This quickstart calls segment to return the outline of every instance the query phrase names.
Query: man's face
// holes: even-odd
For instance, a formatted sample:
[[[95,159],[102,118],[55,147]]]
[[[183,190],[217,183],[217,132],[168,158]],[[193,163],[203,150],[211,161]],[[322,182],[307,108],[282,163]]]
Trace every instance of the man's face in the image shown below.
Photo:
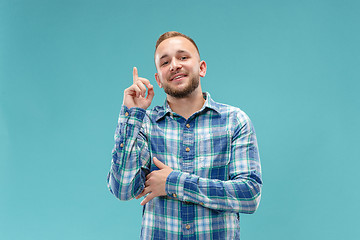
[[[183,98],[189,95],[199,87],[200,77],[204,77],[206,72],[206,64],[204,61],[200,61],[199,55],[194,45],[187,39],[183,37],[174,37],[165,40],[159,45],[155,53],[155,63],[158,72],[154,75],[159,86],[164,89],[165,93],[173,97],[179,98]]]

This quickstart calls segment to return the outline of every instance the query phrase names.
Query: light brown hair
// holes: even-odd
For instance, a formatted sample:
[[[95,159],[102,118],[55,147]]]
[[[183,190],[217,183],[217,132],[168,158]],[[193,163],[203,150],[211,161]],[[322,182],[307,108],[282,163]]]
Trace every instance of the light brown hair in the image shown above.
[[[174,37],[183,37],[189,40],[195,47],[196,48],[199,55],[200,56],[199,50],[196,44],[193,39],[186,35],[179,32],[174,31],[170,31],[161,35],[158,39],[155,46],[155,51],[156,51],[161,42],[162,42],[167,39]]]

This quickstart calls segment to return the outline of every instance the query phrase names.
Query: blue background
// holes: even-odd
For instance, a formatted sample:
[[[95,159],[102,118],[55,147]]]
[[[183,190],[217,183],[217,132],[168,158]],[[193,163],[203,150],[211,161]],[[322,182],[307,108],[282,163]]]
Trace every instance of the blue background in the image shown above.
[[[124,89],[132,83],[132,67],[137,66],[141,77],[149,78],[155,86],[155,99],[152,106],[164,103],[165,94],[155,84],[153,56],[155,41],[165,31],[176,30],[192,36],[200,48],[201,56],[208,64],[207,76],[202,79],[203,90],[210,92],[214,100],[240,107],[251,117],[256,129],[260,148],[264,185],[260,207],[255,215],[241,215],[241,233],[243,239],[352,239],[359,234],[360,194],[358,190],[360,100],[359,96],[360,36],[360,2],[355,0],[253,1],[148,1],[0,0],[0,232],[0,239],[137,239],[140,233],[141,213],[140,200],[121,202],[111,195],[106,186],[106,177],[110,166],[113,137]]]

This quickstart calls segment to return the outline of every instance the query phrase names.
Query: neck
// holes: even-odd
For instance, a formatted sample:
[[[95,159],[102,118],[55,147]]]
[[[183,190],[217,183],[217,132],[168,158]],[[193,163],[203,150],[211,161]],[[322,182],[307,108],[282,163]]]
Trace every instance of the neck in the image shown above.
[[[189,95],[183,98],[175,98],[171,96],[167,95],[167,101],[171,109],[176,113],[187,119],[196,112],[200,110],[203,106],[205,102],[205,100],[202,93],[201,87],[198,87],[196,90]]]

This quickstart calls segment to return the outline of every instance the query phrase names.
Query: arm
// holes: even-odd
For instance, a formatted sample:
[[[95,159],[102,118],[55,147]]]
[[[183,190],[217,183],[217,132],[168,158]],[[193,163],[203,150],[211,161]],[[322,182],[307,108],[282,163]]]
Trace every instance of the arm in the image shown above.
[[[129,109],[125,106],[122,106],[115,134],[115,145],[112,152],[111,168],[109,172],[107,180],[109,189],[115,196],[121,200],[129,200],[133,198],[141,192],[144,186],[145,176],[148,170],[147,166],[149,165],[150,155],[146,137],[142,128],[142,124],[145,114],[145,110],[140,108],[133,108]]]
[[[119,117],[118,123],[115,134],[115,145],[112,152],[112,157],[111,168],[107,178],[108,185],[109,189],[115,196],[121,200],[128,200],[133,198],[141,192],[144,187],[145,177],[148,172],[148,168],[150,156],[146,134],[143,126],[146,119],[146,110],[150,105],[154,94],[153,87],[147,79],[139,78],[137,73],[137,69],[134,67],[133,76],[133,84],[124,91],[124,102]],[[146,90],[146,85],[148,89],[148,94],[145,98]]]
[[[159,167],[160,171],[154,171],[147,175],[144,190],[137,198],[147,195],[141,204],[145,204],[155,197],[167,195],[170,197],[175,198],[181,201],[193,202],[215,210],[245,213],[253,213],[257,208],[260,201],[262,181],[261,178],[261,170],[257,143],[254,129],[250,120],[247,116],[241,114],[237,119],[238,123],[233,136],[231,146],[231,155],[229,165],[229,180],[225,181],[200,177],[196,175],[171,169],[154,158],[154,163]]]
[[[203,178],[196,175],[175,170],[170,173],[167,179],[166,186],[166,192],[168,196],[175,197],[181,201],[187,201],[202,205],[215,210],[236,212],[245,213],[253,213],[257,208],[260,201],[262,181],[261,178],[261,170],[256,136],[250,119],[246,116],[244,121],[236,128],[233,135],[231,147],[231,154],[229,166],[229,180],[225,181],[214,179]]]

